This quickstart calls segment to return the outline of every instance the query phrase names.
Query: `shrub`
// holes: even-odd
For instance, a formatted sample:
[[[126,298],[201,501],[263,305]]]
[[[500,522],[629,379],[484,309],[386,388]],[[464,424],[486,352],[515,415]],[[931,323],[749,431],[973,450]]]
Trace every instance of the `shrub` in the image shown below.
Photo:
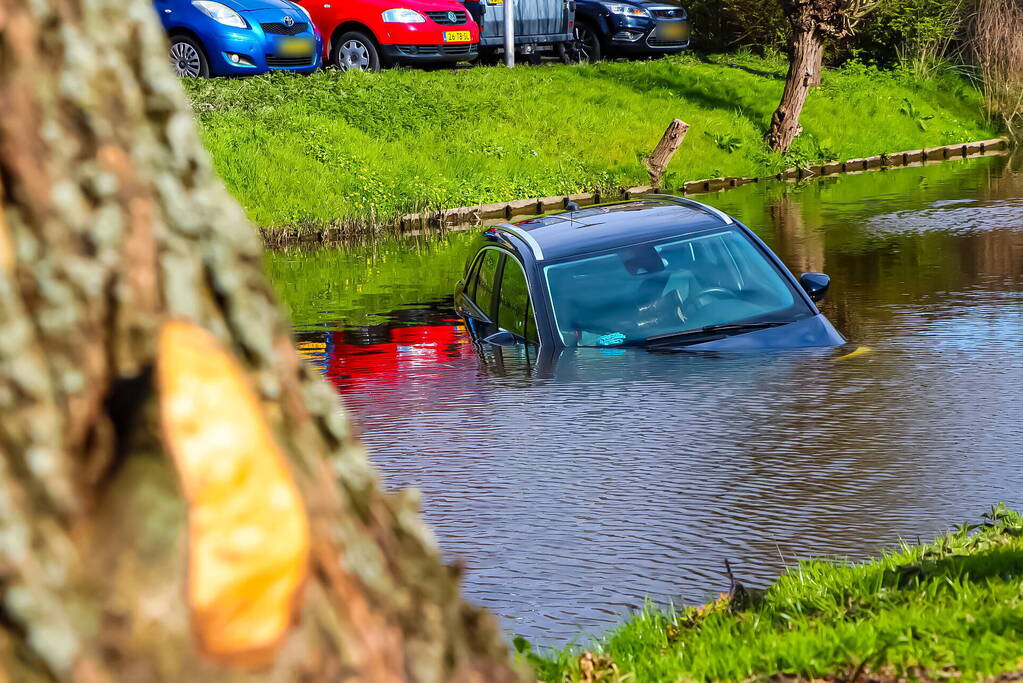
[[[734,49],[739,46],[754,47],[767,52],[786,49],[788,27],[778,2],[759,0],[693,0],[687,4],[694,31],[693,41],[698,50],[719,51]]]
[[[828,50],[832,62],[843,62],[850,57],[890,66],[902,61],[929,68],[937,61],[956,52],[960,46],[960,29],[970,11],[972,0],[880,0],[875,8],[859,25],[853,35]],[[742,46],[755,48],[763,52],[784,51],[787,47],[789,28],[777,0],[693,0],[687,4],[693,25],[695,47],[710,51],[726,51]]]
[[[972,21],[969,40],[972,54],[979,67],[984,85],[985,104],[990,115],[1000,118],[1010,134],[1017,138],[1023,135],[1023,3],[1019,0],[981,0]]]
[[[881,0],[873,12],[866,17],[861,24],[851,46],[860,56],[884,64],[892,64],[900,61],[925,66],[957,51],[961,28],[970,9],[966,0]]]

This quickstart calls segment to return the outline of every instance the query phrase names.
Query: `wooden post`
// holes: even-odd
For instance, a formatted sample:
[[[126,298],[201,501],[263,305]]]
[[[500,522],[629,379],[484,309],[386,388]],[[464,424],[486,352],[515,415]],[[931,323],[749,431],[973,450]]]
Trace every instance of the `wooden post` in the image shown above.
[[[646,161],[646,165],[650,179],[650,184],[655,188],[659,188],[666,169],[676,151],[683,141],[689,126],[688,124],[678,119],[673,119],[651,154]]]

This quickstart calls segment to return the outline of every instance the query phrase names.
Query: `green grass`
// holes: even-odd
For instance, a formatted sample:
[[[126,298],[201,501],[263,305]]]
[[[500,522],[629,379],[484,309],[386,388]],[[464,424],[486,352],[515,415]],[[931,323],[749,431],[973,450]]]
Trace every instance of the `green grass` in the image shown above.
[[[982,117],[979,93],[950,74],[920,82],[896,71],[882,71],[857,65],[826,72],[823,87],[811,94],[802,121],[804,132],[787,158],[768,152],[761,139],[781,93],[786,63],[737,54],[699,59],[689,55],[649,61],[603,63],[585,66],[501,67],[435,71],[391,70],[378,74],[322,72],[307,77],[273,74],[254,78],[188,81],[186,87],[217,172],[260,227],[369,225],[424,208],[453,207],[595,189],[611,190],[647,182],[642,162],[674,116],[691,123],[690,133],[669,169],[665,187],[677,187],[687,180],[725,175],[761,176],[800,162],[841,159],[993,137],[997,130]]]
[[[777,675],[849,679],[867,672],[887,680],[901,678],[928,680],[953,676],[973,681],[1023,667],[1023,582],[1023,517],[998,505],[976,526],[963,526],[926,545],[906,546],[863,565],[808,560],[791,569],[762,594],[724,597],[706,607],[662,612],[649,607],[594,645],[588,658],[607,681],[741,681]],[[581,680],[579,649],[573,648],[540,655],[530,652],[529,644],[517,638],[516,646],[546,683]]]

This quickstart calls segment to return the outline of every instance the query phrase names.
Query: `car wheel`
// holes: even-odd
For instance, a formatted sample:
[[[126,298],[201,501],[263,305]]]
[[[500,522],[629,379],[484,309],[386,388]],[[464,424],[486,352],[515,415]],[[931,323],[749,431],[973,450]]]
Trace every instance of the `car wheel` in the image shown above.
[[[199,77],[206,78],[210,76],[209,63],[204,51],[197,41],[185,36],[172,37],[169,52],[169,58],[171,66],[177,76],[194,78]]]
[[[351,31],[341,35],[334,45],[331,58],[332,64],[342,71],[354,70],[378,72],[381,68],[381,62],[378,50],[373,40],[361,32]]]
[[[599,36],[592,27],[584,23],[577,23],[573,29],[575,40],[569,44],[562,44],[563,60],[569,63],[593,63],[601,60],[602,53],[602,46]]]
[[[497,66],[501,61],[501,60],[496,50],[491,48],[483,48],[482,46],[479,50],[477,61],[481,66]]]

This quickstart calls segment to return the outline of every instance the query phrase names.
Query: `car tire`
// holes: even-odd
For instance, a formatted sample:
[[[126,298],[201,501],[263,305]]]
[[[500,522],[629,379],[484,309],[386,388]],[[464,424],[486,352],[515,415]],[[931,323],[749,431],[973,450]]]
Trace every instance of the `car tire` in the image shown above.
[[[590,24],[578,21],[573,29],[575,39],[570,43],[563,43],[558,46],[563,60],[567,63],[592,63],[600,61],[603,51],[600,36]]]
[[[501,58],[495,49],[480,47],[478,52],[477,63],[482,66],[496,66],[501,62]]]
[[[198,41],[187,36],[174,36],[170,38],[169,58],[172,69],[178,77],[206,78],[210,76],[209,62],[204,50]]]
[[[333,45],[331,56],[331,64],[342,71],[355,70],[377,72],[381,71],[381,61],[379,51],[374,40],[362,32],[356,31],[349,31],[341,35]]]

